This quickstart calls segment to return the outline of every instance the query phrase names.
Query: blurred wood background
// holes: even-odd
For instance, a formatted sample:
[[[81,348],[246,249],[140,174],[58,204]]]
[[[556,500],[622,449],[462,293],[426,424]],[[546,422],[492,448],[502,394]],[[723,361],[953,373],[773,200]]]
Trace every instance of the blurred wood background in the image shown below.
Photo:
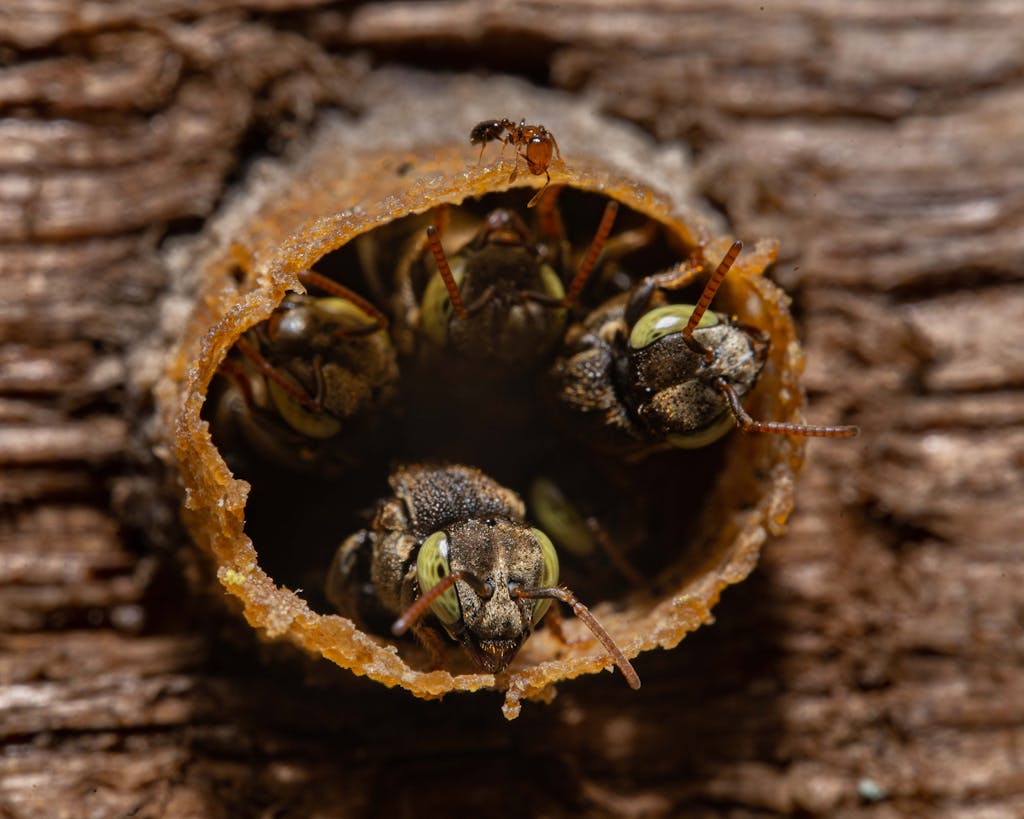
[[[1024,6],[1012,0],[682,2],[659,0],[634,5],[598,0],[334,4],[305,0],[4,0],[0,22],[0,816],[320,817],[466,813],[559,816],[671,816],[1018,817],[1024,814],[1024,43]],[[813,419],[850,418],[864,428],[857,443],[813,442],[788,535],[769,543],[757,573],[723,597],[717,620],[670,653],[645,655],[637,664],[645,686],[635,694],[610,674],[564,685],[552,706],[527,704],[519,721],[505,723],[494,695],[424,703],[258,643],[195,584],[151,449],[151,365],[132,357],[167,309],[163,243],[199,230],[249,160],[278,150],[329,106],[358,112],[356,88],[369,71],[396,63],[428,69],[514,73],[549,87],[597,94],[605,111],[692,148],[701,189],[745,240],[772,235],[783,242],[774,277],[792,293],[806,348]]]

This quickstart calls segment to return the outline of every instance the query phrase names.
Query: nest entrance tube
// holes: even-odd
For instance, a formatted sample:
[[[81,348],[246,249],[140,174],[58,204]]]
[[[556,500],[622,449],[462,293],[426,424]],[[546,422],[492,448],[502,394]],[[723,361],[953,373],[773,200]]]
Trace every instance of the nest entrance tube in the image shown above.
[[[528,640],[511,666],[500,674],[479,673],[452,647],[442,669],[432,670],[417,643],[366,631],[331,610],[319,590],[334,548],[349,534],[367,525],[360,512],[388,493],[387,476],[394,460],[440,459],[470,463],[529,499],[531,473],[553,471],[557,464],[609,461],[551,424],[544,406],[524,383],[516,428],[489,435],[486,425],[469,426],[481,407],[468,405],[445,410],[467,434],[438,431],[440,414],[427,405],[433,384],[403,383],[401,403],[411,395],[416,403],[382,425],[379,450],[334,478],[286,477],[257,458],[241,464],[220,436],[213,407],[222,385],[218,371],[242,337],[273,314],[307,269],[319,270],[374,300],[373,287],[355,273],[371,251],[383,254],[382,269],[393,269],[388,249],[425,226],[438,206],[448,205],[454,219],[476,220],[497,206],[519,210],[543,180],[521,175],[512,188],[505,165],[475,166],[475,151],[458,143],[356,157],[326,137],[295,172],[271,186],[258,207],[248,204],[226,238],[199,258],[198,308],[161,391],[168,441],[186,491],[185,516],[196,543],[210,555],[223,588],[241,602],[249,624],[271,637],[282,637],[353,672],[430,699],[454,691],[505,690],[505,715],[514,718],[522,698],[545,698],[557,682],[611,668],[611,660],[590,632],[567,617],[567,644],[543,628]],[[594,492],[608,491],[626,524],[641,519],[648,536],[630,553],[648,584],[631,583],[606,564],[575,566],[562,559],[571,584],[630,659],[654,648],[671,648],[706,620],[723,587],[747,576],[767,535],[780,530],[791,508],[793,480],[801,462],[802,443],[785,436],[732,434],[705,451],[662,452],[638,463],[607,466]],[[603,158],[576,157],[552,168],[552,184],[564,185],[561,207],[572,245],[577,246],[609,198],[619,202],[624,226],[655,222],[657,238],[640,254],[650,271],[700,246],[707,258],[720,258],[730,244],[699,211],[652,192],[650,146],[640,140],[636,168],[609,165]],[[799,417],[801,360],[785,295],[761,275],[774,258],[774,244],[764,241],[744,253],[724,283],[715,305],[771,337],[770,356],[747,407],[757,417],[788,421]],[[566,149],[574,129],[551,116],[545,122]],[[550,467],[541,454],[556,455]],[[356,133],[353,144],[368,144]]]

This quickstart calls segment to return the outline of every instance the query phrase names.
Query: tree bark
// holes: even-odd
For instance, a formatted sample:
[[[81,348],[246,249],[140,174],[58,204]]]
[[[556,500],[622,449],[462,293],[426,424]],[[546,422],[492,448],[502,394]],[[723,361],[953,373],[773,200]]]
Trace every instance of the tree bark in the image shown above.
[[[315,0],[160,0],[154,3],[8,0],[0,14],[0,259],[4,295],[0,308],[0,807],[4,816],[346,816],[481,811],[526,815],[733,816],[1024,816],[1024,596],[1024,78],[1024,9],[1013,2],[928,0],[907,8],[880,2],[650,3],[374,3],[337,9]],[[771,275],[792,293],[806,348],[812,420],[848,417],[863,426],[859,442],[812,442],[788,533],[767,545],[755,575],[723,596],[716,625],[697,632],[673,652],[643,655],[638,694],[608,675],[565,684],[551,705],[528,704],[518,722],[504,723],[494,694],[423,703],[257,640],[202,582],[173,511],[179,500],[152,457],[152,387],[162,361],[143,353],[145,339],[182,309],[160,254],[171,242],[197,232],[249,160],[277,152],[325,107],[355,107],[360,78],[384,62],[447,70],[512,72],[573,93],[596,95],[605,111],[691,148],[701,188],[742,238],[778,237],[783,251]]]

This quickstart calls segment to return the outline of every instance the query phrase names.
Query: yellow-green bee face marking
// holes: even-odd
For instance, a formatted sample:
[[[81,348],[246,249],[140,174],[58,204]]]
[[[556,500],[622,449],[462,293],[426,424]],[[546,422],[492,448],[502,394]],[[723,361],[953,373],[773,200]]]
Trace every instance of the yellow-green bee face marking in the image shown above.
[[[422,593],[426,594],[451,572],[449,561],[449,546],[446,533],[442,531],[431,534],[424,542],[419,551],[417,558],[417,577]],[[452,586],[432,603],[431,610],[443,623],[450,624],[458,622],[462,615],[456,588]]]
[[[543,566],[540,581],[540,587],[545,588],[557,585],[559,576],[559,563],[557,553],[553,544],[546,534],[538,529],[532,527],[531,531],[540,545],[543,562]],[[551,605],[551,599],[542,599],[536,601],[532,619],[534,625],[540,621]]]
[[[645,313],[635,324],[630,334],[629,343],[631,348],[639,350],[647,347],[666,336],[683,332],[695,308],[695,305],[678,304],[661,306]],[[717,314],[709,310],[705,312],[695,329],[711,327],[720,323]]]

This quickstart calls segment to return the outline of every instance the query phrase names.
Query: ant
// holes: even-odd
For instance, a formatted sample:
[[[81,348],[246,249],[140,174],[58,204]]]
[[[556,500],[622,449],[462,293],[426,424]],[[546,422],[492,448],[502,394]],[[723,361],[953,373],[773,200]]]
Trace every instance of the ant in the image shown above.
[[[478,123],[470,132],[470,144],[481,144],[480,162],[487,144],[493,141],[502,141],[503,147],[510,144],[515,148],[523,148],[516,153],[516,164],[509,178],[509,184],[517,178],[520,159],[524,160],[530,172],[535,175],[545,174],[546,179],[545,184],[528,203],[528,207],[532,207],[540,200],[550,183],[549,167],[553,157],[562,158],[555,137],[542,125],[527,125],[524,118],[518,125],[506,118],[499,120],[489,120]]]

